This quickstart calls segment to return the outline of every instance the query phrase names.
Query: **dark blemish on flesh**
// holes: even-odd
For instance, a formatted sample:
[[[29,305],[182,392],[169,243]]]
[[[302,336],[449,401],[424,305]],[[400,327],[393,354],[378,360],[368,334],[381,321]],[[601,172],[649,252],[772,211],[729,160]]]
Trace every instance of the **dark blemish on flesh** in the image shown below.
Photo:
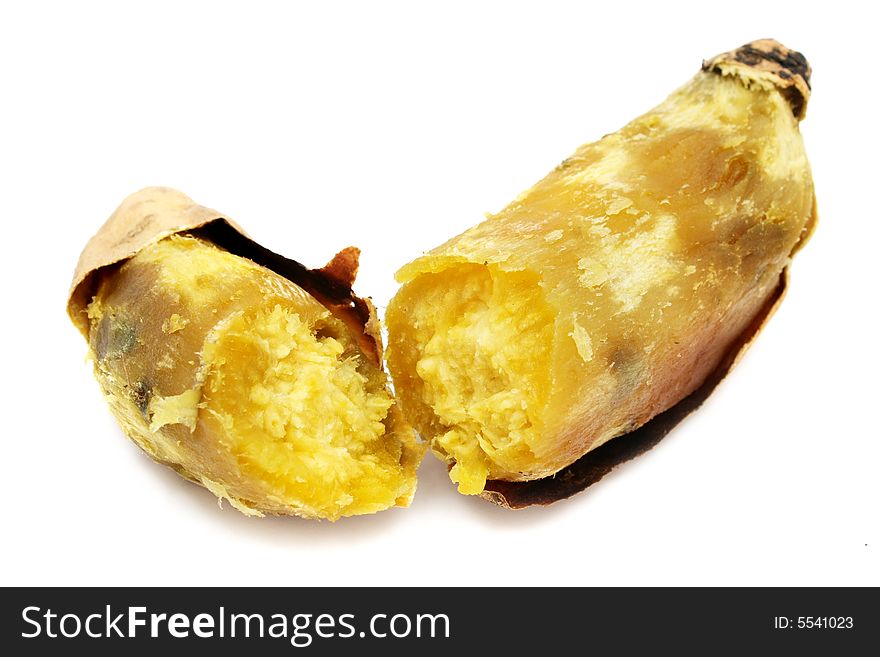
[[[152,395],[152,388],[145,380],[140,380],[129,389],[129,395],[145,419],[147,419],[147,411]]]
[[[556,170],[558,172],[564,171],[570,167],[573,163],[573,158],[567,158],[557,165]]]
[[[613,393],[613,404],[626,399],[640,385],[644,371],[644,360],[637,352],[625,345],[613,347],[608,358],[609,366],[614,375],[616,384]]]
[[[134,327],[126,321],[120,319],[111,313],[105,316],[100,322],[95,339],[94,350],[99,360],[114,359],[121,357],[133,348],[137,342],[137,333]]]

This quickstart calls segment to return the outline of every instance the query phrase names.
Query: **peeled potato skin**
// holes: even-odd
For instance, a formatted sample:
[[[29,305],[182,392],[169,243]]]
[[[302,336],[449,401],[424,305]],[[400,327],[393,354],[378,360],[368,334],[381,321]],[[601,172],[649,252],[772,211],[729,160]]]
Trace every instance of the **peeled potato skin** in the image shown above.
[[[483,268],[493,280],[504,281],[509,275],[532,276],[553,320],[548,356],[534,359],[530,376],[542,404],[531,411],[534,430],[513,458],[495,456],[482,435],[472,437],[481,442],[483,478],[524,482],[550,476],[608,440],[637,428],[698,388],[772,295],[794,252],[805,242],[815,221],[814,193],[810,169],[797,126],[807,101],[787,84],[792,75],[776,78],[747,57],[733,54],[707,67],[658,107],[597,142],[584,145],[545,178],[497,214],[403,267],[396,276],[403,285],[389,306],[386,318],[389,332],[388,363],[404,413],[440,456],[458,467],[461,460],[439,443],[452,425],[437,412],[437,389],[425,372],[435,372],[436,339],[430,329],[454,324],[447,317],[464,267]],[[521,340],[522,332],[489,325],[472,349],[493,354],[486,362],[503,362],[503,345]],[[470,354],[448,355],[464,369],[477,359]],[[465,492],[480,493],[479,476],[474,474]],[[453,479],[461,484],[463,475],[453,467]],[[445,304],[434,291],[440,290],[451,300]]]
[[[169,466],[249,515],[279,514],[336,520],[340,516],[374,512],[395,505],[408,506],[415,489],[415,471],[422,451],[387,393],[385,373],[358,349],[356,336],[350,336],[346,325],[300,287],[264,267],[211,246],[194,237],[175,236],[148,247],[130,259],[101,271],[96,293],[88,308],[90,350],[97,378],[114,413],[127,435],[154,459]],[[387,464],[380,481],[360,481],[353,474],[350,480],[369,492],[368,499],[355,496],[333,469],[358,468],[358,456],[296,473],[310,493],[307,499],[300,500],[251,466],[228,426],[249,418],[223,416],[219,409],[230,406],[222,396],[235,389],[233,381],[222,381],[221,368],[236,357],[234,350],[215,356],[226,326],[243,318],[274,313],[287,312],[282,322],[301,321],[314,331],[330,333],[345,350],[339,358],[348,360],[369,389],[387,395],[389,407],[382,420],[384,434],[369,446]],[[166,268],[164,258],[181,249],[191,267]],[[269,343],[268,349],[290,350],[284,339]],[[306,430],[310,438],[321,440],[320,430]],[[260,351],[242,351],[242,358],[251,358]],[[258,437],[274,450],[274,442],[264,436]]]

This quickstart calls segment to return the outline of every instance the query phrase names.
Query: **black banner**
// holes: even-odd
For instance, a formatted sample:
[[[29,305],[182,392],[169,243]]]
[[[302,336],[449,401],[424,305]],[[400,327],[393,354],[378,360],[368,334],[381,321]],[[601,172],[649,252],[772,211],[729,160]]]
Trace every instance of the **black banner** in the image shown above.
[[[602,649],[621,655],[637,651],[714,654],[732,651],[849,655],[879,644],[880,603],[876,589],[807,588],[667,589],[525,589],[400,588],[390,589],[315,588],[291,589],[25,588],[2,590],[2,646],[6,655],[52,654],[81,649],[92,655],[117,655],[138,647],[162,651],[162,655],[188,654],[199,647],[220,655],[252,650],[257,654],[345,654],[357,651],[381,651],[385,655],[493,652],[512,654],[551,652],[586,654]]]

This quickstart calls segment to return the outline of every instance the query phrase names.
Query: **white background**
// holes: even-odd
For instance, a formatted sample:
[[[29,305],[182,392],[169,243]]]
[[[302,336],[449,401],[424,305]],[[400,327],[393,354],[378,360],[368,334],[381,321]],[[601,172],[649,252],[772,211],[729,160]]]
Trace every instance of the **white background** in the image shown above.
[[[876,19],[861,12],[871,3],[626,3],[398,3],[152,2],[141,3],[4,3],[0,13],[0,208],[2,223],[2,527],[0,583],[159,585],[514,584],[879,585],[878,468],[878,245],[880,217]],[[652,451],[621,468],[584,494],[549,508],[511,513],[457,493],[437,459],[425,459],[413,507],[327,524],[288,518],[248,519],[144,456],[120,434],[84,361],[87,346],[65,315],[66,292],[80,248],[126,195],[146,185],[170,185],[240,221],[263,245],[317,267],[349,243],[364,249],[357,290],[383,308],[394,291],[393,271],[410,259],[502,207],[584,142],[595,140],[649,109],[696,72],[703,58],[767,35],[805,53],[814,67],[814,95],[802,130],[813,165],[822,219],[813,240],[795,261],[789,297],[742,363],[702,408]]]

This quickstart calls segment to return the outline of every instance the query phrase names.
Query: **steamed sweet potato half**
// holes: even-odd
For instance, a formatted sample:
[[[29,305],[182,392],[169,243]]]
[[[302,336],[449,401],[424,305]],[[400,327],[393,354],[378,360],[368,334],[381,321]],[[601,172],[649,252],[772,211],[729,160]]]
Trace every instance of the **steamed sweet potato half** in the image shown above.
[[[363,334],[370,329],[331,309],[294,281],[252,260],[226,251],[197,231],[178,233],[152,241],[124,260],[97,271],[89,282],[93,290],[84,311],[95,375],[112,410],[127,435],[147,453],[249,514],[288,514],[331,519],[408,505],[416,488],[415,471],[423,450],[395,407],[377,351],[371,353]],[[162,202],[166,191],[152,192]]]
[[[641,426],[692,394],[721,366],[733,346],[778,293],[781,275],[809,234],[815,219],[813,184],[798,125],[807,103],[809,68],[802,56],[773,41],[759,41],[706,62],[702,71],[659,106],[597,142],[584,145],[501,212],[404,266],[396,275],[403,285],[387,309],[389,369],[405,416],[450,466],[450,476],[464,494],[482,494],[489,480],[527,482],[552,477],[594,449]]]

